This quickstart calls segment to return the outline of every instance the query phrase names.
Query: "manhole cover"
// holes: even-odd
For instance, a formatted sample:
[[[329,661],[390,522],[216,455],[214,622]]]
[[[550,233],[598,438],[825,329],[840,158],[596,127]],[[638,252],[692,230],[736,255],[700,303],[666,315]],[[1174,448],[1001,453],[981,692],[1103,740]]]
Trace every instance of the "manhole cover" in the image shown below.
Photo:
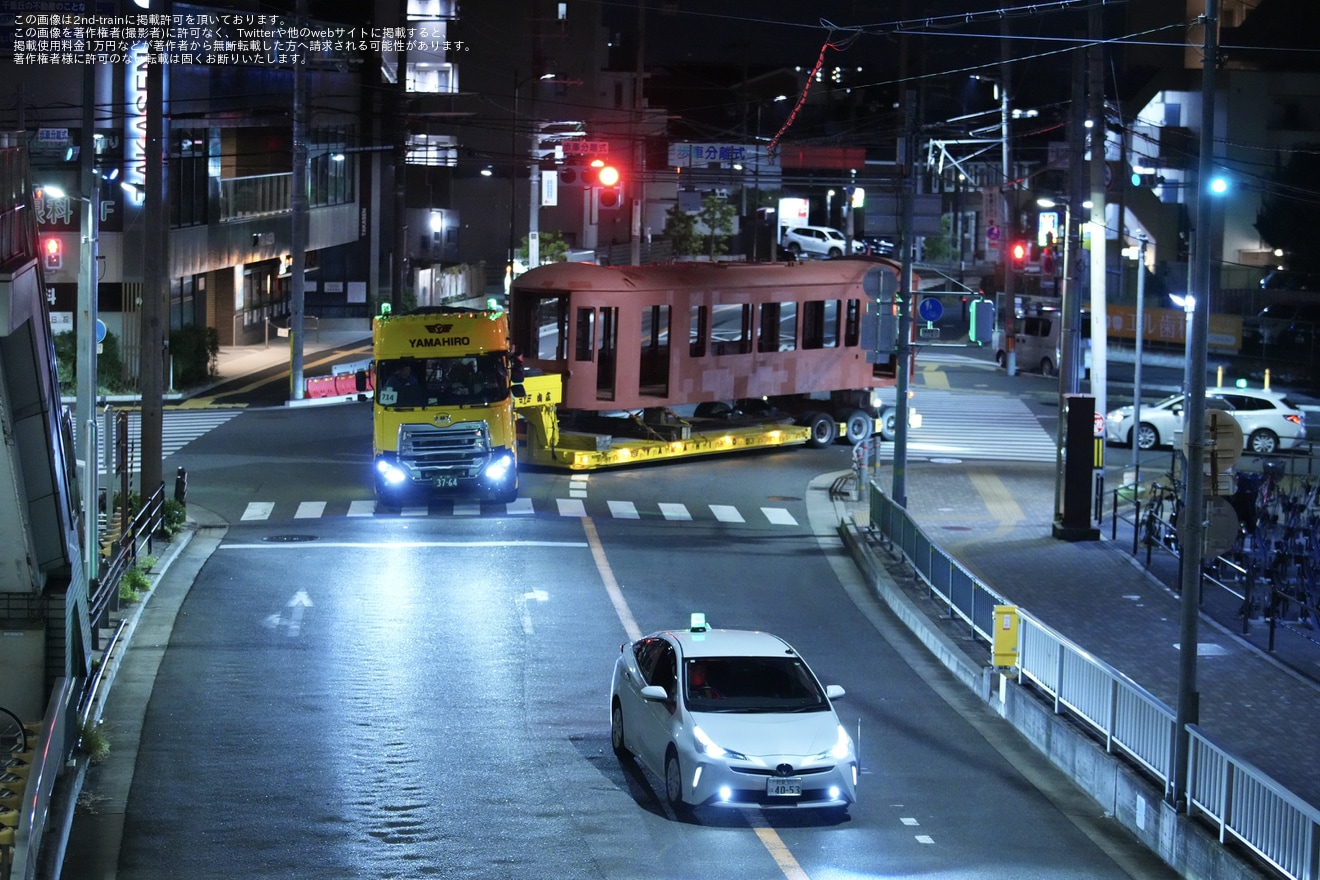
[[[946,525],[941,527],[943,530],[952,531],[969,531],[973,530],[969,527],[963,526],[950,526]]]
[[[262,540],[268,542],[308,542],[316,540],[317,536],[307,535],[276,535],[263,538]]]
[[[933,457],[928,460],[932,463],[943,464],[959,464],[963,460],[955,458],[937,458]]]
[[[794,502],[803,500],[799,497],[789,496],[768,496],[766,500],[784,502]]]

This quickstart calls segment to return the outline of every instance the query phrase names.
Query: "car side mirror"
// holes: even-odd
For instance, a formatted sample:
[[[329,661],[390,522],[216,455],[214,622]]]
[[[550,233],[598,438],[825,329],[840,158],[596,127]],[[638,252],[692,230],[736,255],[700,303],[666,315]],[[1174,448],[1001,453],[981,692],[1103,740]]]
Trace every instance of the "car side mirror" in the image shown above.
[[[648,685],[641,689],[640,694],[643,699],[655,701],[667,701],[669,698],[667,691],[663,687],[656,685]]]
[[[836,700],[845,696],[846,692],[842,686],[836,685],[828,685],[825,689],[826,695],[831,701]]]

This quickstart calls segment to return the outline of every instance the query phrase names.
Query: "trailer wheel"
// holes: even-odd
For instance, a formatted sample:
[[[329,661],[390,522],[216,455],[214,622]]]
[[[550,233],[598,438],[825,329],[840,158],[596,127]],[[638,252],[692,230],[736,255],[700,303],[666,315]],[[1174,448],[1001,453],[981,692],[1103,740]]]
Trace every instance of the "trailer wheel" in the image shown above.
[[[886,441],[892,442],[895,438],[896,434],[896,424],[897,418],[896,411],[892,409],[886,409],[882,417],[882,426],[881,437]]]
[[[806,444],[813,448],[823,448],[832,445],[837,437],[837,425],[834,419],[828,414],[817,412],[812,412],[803,417],[802,424],[809,427],[811,435]]]
[[[855,445],[869,439],[873,431],[873,418],[862,409],[851,409],[843,412],[838,420],[845,424],[846,438],[850,445]]]

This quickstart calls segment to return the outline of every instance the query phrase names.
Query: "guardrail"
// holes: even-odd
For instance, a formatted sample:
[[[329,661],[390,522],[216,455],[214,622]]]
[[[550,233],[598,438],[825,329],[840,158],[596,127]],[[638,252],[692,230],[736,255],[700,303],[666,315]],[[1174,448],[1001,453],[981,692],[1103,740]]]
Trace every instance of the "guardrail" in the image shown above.
[[[1118,752],[1138,765],[1169,796],[1176,734],[1176,714],[1170,707],[1107,663],[1084,650],[1019,608],[1018,683],[1028,682],[1053,702],[1055,712],[1077,719],[1111,754]],[[1320,811],[1257,768],[1214,743],[1205,732],[1191,724],[1187,787],[1188,815],[1205,817],[1218,829],[1221,844],[1235,839],[1291,880],[1320,880]],[[947,606],[950,617],[963,620],[987,646],[992,642],[993,606],[1015,604],[979,580],[928,538],[907,512],[872,482],[869,499],[870,523],[883,540],[899,551],[927,586],[930,595]]]
[[[118,609],[120,580],[136,560],[143,542],[149,555],[153,552],[155,534],[160,528],[164,515],[165,491],[163,481],[146,500],[129,522],[127,529],[111,545],[111,558],[99,576],[90,580],[88,593],[90,618],[93,635],[93,649],[100,650],[98,631],[106,624],[110,612]]]

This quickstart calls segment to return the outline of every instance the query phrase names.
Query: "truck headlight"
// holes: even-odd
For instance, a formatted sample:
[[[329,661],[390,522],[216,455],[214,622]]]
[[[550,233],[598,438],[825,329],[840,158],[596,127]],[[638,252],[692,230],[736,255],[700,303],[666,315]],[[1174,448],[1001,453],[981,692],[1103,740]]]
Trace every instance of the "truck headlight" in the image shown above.
[[[406,473],[401,469],[392,463],[383,459],[376,461],[376,469],[386,484],[392,486],[397,486],[407,479]]]
[[[512,455],[508,453],[503,453],[491,461],[484,470],[484,475],[487,480],[494,482],[502,482],[508,477],[514,465],[514,460]]]

